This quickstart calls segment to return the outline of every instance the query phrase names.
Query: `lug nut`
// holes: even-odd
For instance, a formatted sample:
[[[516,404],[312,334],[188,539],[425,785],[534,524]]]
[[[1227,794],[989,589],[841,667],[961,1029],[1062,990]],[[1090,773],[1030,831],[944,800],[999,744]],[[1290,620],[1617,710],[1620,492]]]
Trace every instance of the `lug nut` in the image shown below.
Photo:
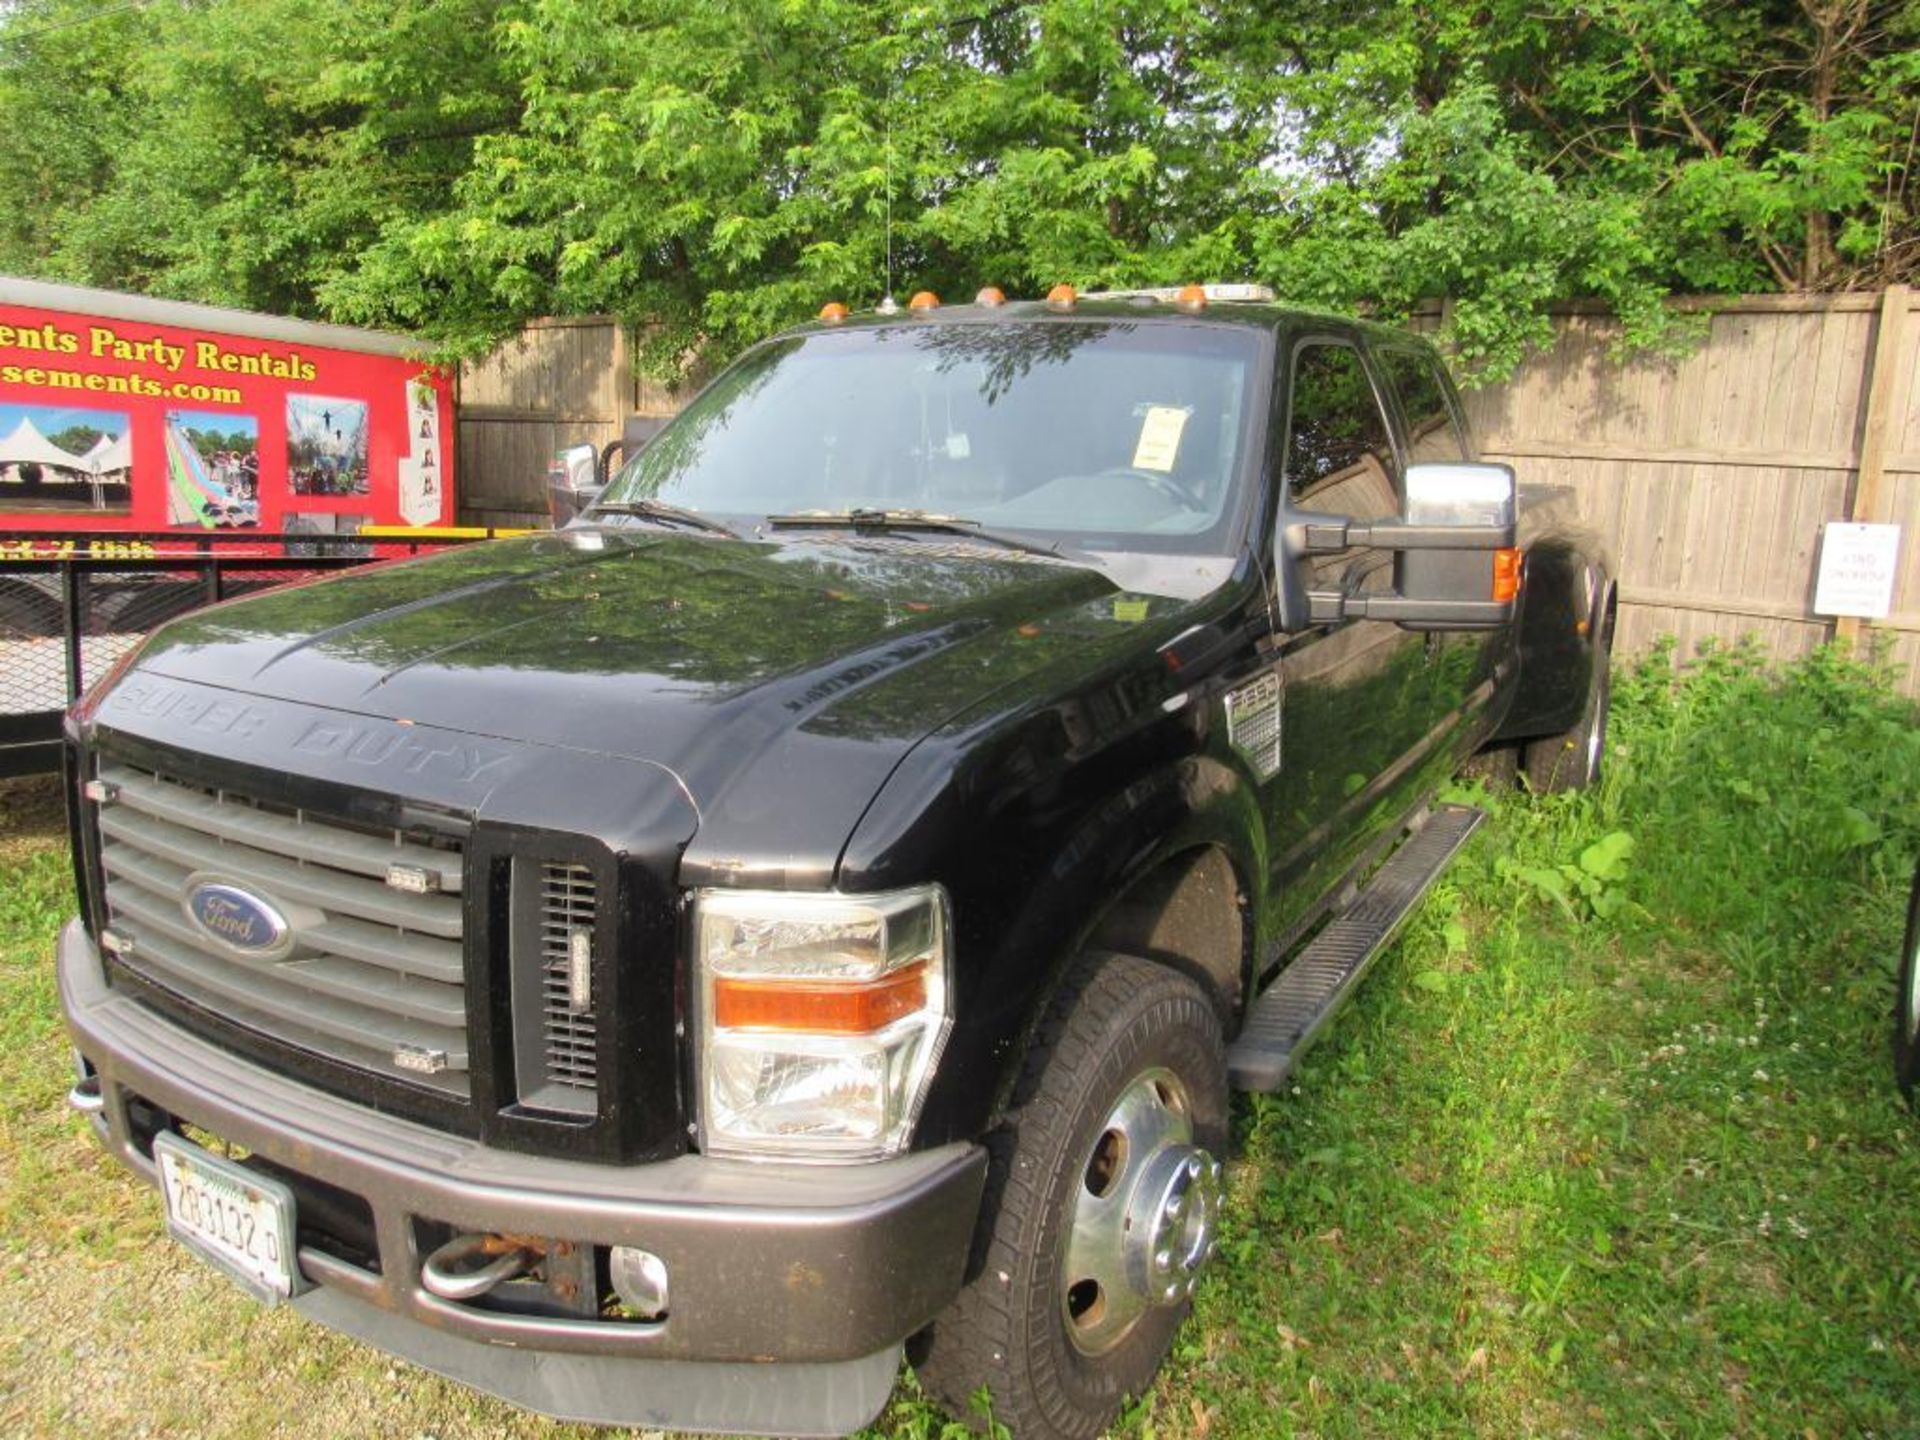
[[[1170,1249],[1162,1249],[1156,1253],[1154,1260],[1155,1268],[1164,1271],[1171,1268],[1173,1261],[1173,1257]]]

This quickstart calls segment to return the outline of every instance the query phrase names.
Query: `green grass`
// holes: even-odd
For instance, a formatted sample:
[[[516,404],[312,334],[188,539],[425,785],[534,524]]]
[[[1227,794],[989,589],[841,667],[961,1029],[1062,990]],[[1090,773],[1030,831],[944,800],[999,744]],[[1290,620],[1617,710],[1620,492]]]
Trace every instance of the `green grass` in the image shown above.
[[[1888,1052],[1893,966],[1906,884],[1920,846],[1920,722],[1873,674],[1825,653],[1775,680],[1738,652],[1708,657],[1677,682],[1665,658],[1619,678],[1609,778],[1584,797],[1481,796],[1496,813],[1299,1074],[1296,1093],[1240,1101],[1225,1251],[1159,1385],[1116,1428],[1128,1437],[1416,1435],[1920,1435],[1920,1125],[1893,1090]],[[47,957],[69,883],[55,819],[40,815],[0,852],[0,1253],[0,1431],[74,1435],[153,1429],[236,1436],[274,1434],[298,1414],[303,1435],[578,1436],[585,1432],[520,1415],[247,1301],[161,1240],[154,1198],[97,1157],[58,1102],[67,1080]],[[906,1380],[873,1435],[928,1440],[949,1430]]]

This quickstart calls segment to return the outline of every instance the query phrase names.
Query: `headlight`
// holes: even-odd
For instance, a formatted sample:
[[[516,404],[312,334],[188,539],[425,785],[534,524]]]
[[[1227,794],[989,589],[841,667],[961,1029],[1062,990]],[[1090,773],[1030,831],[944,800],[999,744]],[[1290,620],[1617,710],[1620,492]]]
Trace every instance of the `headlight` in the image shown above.
[[[949,1026],[949,916],[944,889],[930,886],[870,896],[710,891],[697,896],[695,929],[699,990],[701,1130],[707,1153],[854,1160],[881,1158],[904,1150]]]

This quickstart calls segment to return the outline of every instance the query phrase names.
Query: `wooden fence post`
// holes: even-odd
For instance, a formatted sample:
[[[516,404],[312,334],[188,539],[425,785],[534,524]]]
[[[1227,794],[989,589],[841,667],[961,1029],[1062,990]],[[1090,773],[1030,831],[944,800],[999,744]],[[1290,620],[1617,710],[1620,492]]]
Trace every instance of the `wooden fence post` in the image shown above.
[[[1863,378],[1865,396],[1855,484],[1850,494],[1847,519],[1851,521],[1876,524],[1884,519],[1886,459],[1896,392],[1897,370],[1903,327],[1909,303],[1909,290],[1905,285],[1893,284],[1884,289],[1879,310],[1876,339],[1867,373]],[[1834,634],[1857,648],[1864,626],[1860,618],[1849,616],[1837,619]]]

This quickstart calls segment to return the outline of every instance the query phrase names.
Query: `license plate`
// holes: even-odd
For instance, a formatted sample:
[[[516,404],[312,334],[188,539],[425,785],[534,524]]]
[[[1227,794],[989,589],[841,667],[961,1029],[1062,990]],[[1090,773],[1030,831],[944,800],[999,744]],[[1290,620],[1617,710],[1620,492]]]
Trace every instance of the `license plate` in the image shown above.
[[[154,1156],[159,1172],[168,1230],[176,1239],[237,1281],[244,1288],[269,1305],[292,1295],[296,1289],[294,1197],[288,1186],[213,1154],[169,1132],[155,1137]]]

